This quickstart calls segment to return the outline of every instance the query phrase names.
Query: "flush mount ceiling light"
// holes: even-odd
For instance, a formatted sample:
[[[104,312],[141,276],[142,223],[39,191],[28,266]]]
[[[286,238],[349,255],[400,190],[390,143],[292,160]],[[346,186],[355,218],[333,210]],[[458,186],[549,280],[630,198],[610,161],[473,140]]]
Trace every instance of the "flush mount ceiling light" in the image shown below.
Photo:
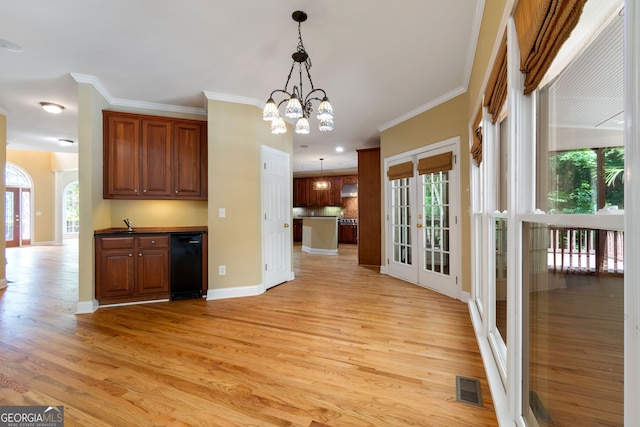
[[[263,111],[263,120],[271,122],[272,134],[286,133],[286,126],[278,110],[286,100],[285,117],[298,120],[295,127],[295,132],[299,134],[306,134],[310,133],[309,118],[313,110],[311,101],[320,101],[318,108],[317,116],[320,131],[332,131],[334,127],[333,118],[333,110],[325,91],[319,88],[315,88],[310,75],[311,61],[304,47],[301,36],[301,23],[306,21],[308,15],[302,11],[295,11],[292,15],[293,20],[298,23],[298,43],[297,50],[292,54],[293,62],[283,90],[277,89],[272,91]],[[288,87],[296,64],[298,65],[299,77],[299,85],[294,85],[290,93]],[[305,95],[303,89],[303,65],[311,90]],[[276,105],[273,97],[278,93],[286,97]]]
[[[22,47],[21,47],[16,44],[9,41],[8,40],[0,39],[0,48],[11,52],[18,53],[23,51]]]
[[[53,114],[57,114],[61,113],[64,109],[64,107],[60,105],[54,103],[44,102],[40,102],[41,107],[46,111],[49,113]]]

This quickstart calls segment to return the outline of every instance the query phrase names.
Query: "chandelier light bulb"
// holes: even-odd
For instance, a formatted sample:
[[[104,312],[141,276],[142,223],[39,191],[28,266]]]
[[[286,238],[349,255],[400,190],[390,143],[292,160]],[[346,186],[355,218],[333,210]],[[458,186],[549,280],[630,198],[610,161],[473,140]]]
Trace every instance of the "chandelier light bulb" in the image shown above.
[[[264,108],[263,113],[263,120],[272,122],[280,117],[277,107],[273,98],[269,98]]]
[[[321,119],[319,125],[319,130],[324,132],[328,132],[333,131],[334,127],[334,124],[333,119]]]
[[[309,134],[310,132],[310,126],[308,121],[306,117],[302,117],[296,122],[295,132],[299,134]]]
[[[302,106],[299,100],[297,95],[294,93],[287,104],[285,111],[285,117],[294,119],[303,117]]]
[[[328,97],[325,96],[322,100],[319,106],[318,111],[317,117],[319,120],[326,119],[333,119],[333,109],[328,98]]]
[[[272,134],[281,134],[286,133],[286,125],[282,117],[279,117],[275,120],[273,120],[271,126]]]

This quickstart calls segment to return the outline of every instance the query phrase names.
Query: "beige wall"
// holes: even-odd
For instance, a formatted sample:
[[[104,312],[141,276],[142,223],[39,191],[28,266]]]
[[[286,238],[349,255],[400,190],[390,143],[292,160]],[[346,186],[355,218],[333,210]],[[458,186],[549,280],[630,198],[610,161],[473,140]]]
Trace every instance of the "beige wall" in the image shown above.
[[[0,164],[6,164],[6,141],[7,143],[6,134],[6,116],[0,113],[0,145],[5,148],[0,151]],[[6,252],[5,254],[6,247],[5,238],[0,239],[0,249],[2,250],[3,258],[3,262],[0,263],[0,289],[1,289],[7,286],[6,273]],[[3,173],[0,182],[0,187],[5,194],[5,178]],[[5,234],[6,221],[3,221],[3,225],[2,232],[4,236]]]
[[[426,146],[455,137],[460,137],[460,168],[461,226],[462,245],[461,262],[461,289],[465,292],[471,293],[471,242],[469,209],[470,205],[469,191],[471,162],[469,153],[470,143],[470,125],[475,116],[493,60],[492,56],[497,40],[503,33],[501,27],[507,9],[512,6],[513,0],[492,0],[486,2],[473,68],[467,92],[385,131],[381,133],[381,166],[384,167],[384,159],[399,154]],[[383,232],[382,241],[382,250],[385,254],[385,237]],[[385,172],[383,170],[382,181],[385,189]],[[383,224],[386,224],[383,205]]]
[[[208,219],[209,241],[209,289],[218,289],[262,285],[262,232],[261,209],[261,146],[265,145],[286,152],[291,156],[292,150],[291,128],[287,133],[280,135],[272,135],[269,127],[261,118],[261,110],[254,106],[214,100],[208,100],[208,133],[209,149],[208,168],[209,206]],[[226,276],[218,275],[218,265],[226,265]],[[220,218],[218,214],[220,208],[225,208],[226,218]]]

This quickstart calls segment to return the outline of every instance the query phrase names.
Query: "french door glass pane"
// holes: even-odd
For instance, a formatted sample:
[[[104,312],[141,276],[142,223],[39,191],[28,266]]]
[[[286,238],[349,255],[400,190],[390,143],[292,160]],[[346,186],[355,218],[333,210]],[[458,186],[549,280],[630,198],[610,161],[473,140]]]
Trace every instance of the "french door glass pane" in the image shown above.
[[[27,189],[23,189],[21,192],[21,206],[20,210],[21,214],[21,240],[31,240],[31,228],[30,230],[31,220],[30,216],[31,210],[31,192]]]
[[[423,207],[422,211],[423,221],[422,233],[423,241],[423,257],[424,269],[431,272],[448,275],[450,270],[449,261],[449,209],[448,193],[449,189],[449,176],[447,171],[421,175],[422,181]]]
[[[412,265],[410,230],[411,225],[410,210],[410,199],[409,195],[410,187],[410,178],[404,178],[391,181],[392,204],[391,209],[392,215],[391,222],[393,247],[393,261],[397,263],[408,265]]]
[[[10,241],[14,240],[14,229],[13,225],[14,217],[14,192],[5,192],[5,220],[6,224],[5,229],[5,240]]]

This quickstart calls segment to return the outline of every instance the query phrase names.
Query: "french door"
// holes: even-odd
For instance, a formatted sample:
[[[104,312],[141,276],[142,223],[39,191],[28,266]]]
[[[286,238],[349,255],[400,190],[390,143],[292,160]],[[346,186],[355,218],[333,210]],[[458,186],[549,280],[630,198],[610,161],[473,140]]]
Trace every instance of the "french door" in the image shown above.
[[[451,143],[436,148],[396,158],[387,163],[388,175],[387,187],[388,203],[387,257],[388,261],[387,270],[390,275],[418,284],[455,298],[459,298],[459,261],[460,257],[459,230],[458,168],[456,162],[457,144]]]
[[[263,282],[266,289],[292,279],[291,257],[292,247],[291,207],[291,183],[289,154],[263,146],[262,151],[262,204],[263,216],[263,251],[264,269]]]
[[[5,194],[5,243],[6,247],[17,247],[21,245],[27,245],[31,244],[30,221],[31,193],[29,188],[21,188],[7,187]]]

